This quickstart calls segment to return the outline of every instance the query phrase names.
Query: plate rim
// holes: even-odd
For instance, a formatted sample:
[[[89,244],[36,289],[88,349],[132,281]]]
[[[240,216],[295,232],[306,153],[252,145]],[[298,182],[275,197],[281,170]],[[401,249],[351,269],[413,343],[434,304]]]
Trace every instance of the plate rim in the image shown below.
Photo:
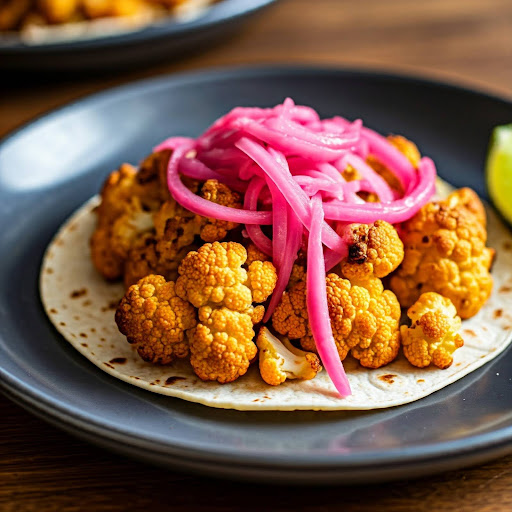
[[[223,464],[258,466],[262,471],[266,468],[285,469],[291,466],[305,470],[322,468],[344,470],[352,468],[366,468],[378,465],[399,465],[427,463],[453,456],[469,458],[491,450],[512,451],[512,425],[463,438],[410,447],[405,451],[399,448],[382,451],[335,455],[307,454],[260,454],[256,452],[246,452],[241,454],[239,450],[201,448],[162,441],[124,429],[118,429],[104,421],[92,419],[90,413],[81,411],[64,404],[22,381],[5,369],[0,360],[0,386],[7,396],[11,394],[29,410],[33,409],[44,415],[50,415],[53,421],[61,426],[81,429],[89,434],[111,442],[120,442],[122,437],[127,438],[126,446],[142,447],[172,457],[180,457]],[[397,81],[481,97],[512,107],[512,101],[498,95],[461,85],[415,75],[365,69],[302,65],[282,65],[274,64],[269,66],[218,67],[166,75],[135,81],[91,94],[35,117],[7,134],[0,141],[0,151],[22,131],[77,107],[86,107],[89,102],[106,101],[113,97],[118,100],[125,95],[136,94],[140,88],[147,89],[166,87],[171,83],[176,86],[199,81],[213,82],[226,80],[231,77],[246,78],[253,76],[328,75],[343,77]],[[505,350],[498,360],[511,352],[510,348]]]

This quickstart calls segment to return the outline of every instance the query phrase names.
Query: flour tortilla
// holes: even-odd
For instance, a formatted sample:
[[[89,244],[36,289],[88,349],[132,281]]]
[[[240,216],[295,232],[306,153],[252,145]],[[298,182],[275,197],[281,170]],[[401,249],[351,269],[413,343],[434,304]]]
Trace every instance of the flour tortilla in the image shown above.
[[[44,258],[40,278],[41,297],[47,313],[58,331],[84,356],[104,371],[126,382],[150,391],[218,408],[246,410],[362,410],[397,406],[420,399],[464,377],[503,352],[512,340],[512,286],[512,235],[493,211],[488,207],[488,245],[497,249],[498,257],[493,269],[494,289],[490,299],[476,316],[463,322],[461,332],[465,345],[455,352],[453,365],[445,370],[434,368],[419,369],[410,365],[402,354],[392,363],[377,370],[364,369],[350,356],[344,363],[353,393],[350,397],[339,399],[325,370],[309,381],[288,381],[277,387],[266,385],[260,377],[257,364],[253,364],[246,375],[232,383],[222,385],[215,382],[203,382],[193,372],[187,361],[179,361],[167,366],[158,366],[142,361],[134,349],[118,331],[114,318],[115,307],[125,292],[122,284],[108,284],[95,270],[90,260],[89,240],[96,223],[94,209],[100,201],[96,196],[78,210],[62,227],[50,245]],[[446,196],[450,189],[441,183],[438,188],[439,196]]]

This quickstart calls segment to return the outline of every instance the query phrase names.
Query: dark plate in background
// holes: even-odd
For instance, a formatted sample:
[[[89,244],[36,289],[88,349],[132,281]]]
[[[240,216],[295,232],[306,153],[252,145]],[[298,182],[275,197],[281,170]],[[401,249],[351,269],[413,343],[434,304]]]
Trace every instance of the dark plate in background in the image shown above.
[[[270,106],[288,97],[317,108],[322,116],[341,114],[350,118],[361,117],[367,125],[383,132],[403,133],[419,144],[421,151],[435,159],[441,176],[458,186],[468,184],[484,196],[482,168],[491,127],[512,120],[512,103],[460,88],[420,80],[374,73],[305,68],[265,68],[210,71],[164,77],[113,89],[59,109],[15,132],[0,145],[0,314],[0,385],[5,394],[32,412],[70,432],[109,449],[163,465],[221,476],[276,482],[314,483],[369,482],[427,474],[487,460],[512,451],[512,350],[454,384],[415,403],[386,410],[355,412],[242,412],[213,409],[141,390],[112,378],[86,360],[58,335],[44,314],[38,295],[38,273],[44,249],[62,222],[89,197],[97,193],[105,175],[122,161],[137,162],[158,142],[171,135],[197,135],[216,118],[236,105]]]
[[[40,71],[46,70],[59,71],[75,71],[108,70],[131,67],[181,55],[187,51],[195,49],[220,38],[227,36],[240,27],[243,22],[277,0],[223,0],[208,7],[198,17],[188,21],[179,21],[170,16],[135,31],[99,36],[89,39],[80,39],[40,44],[26,44],[20,38],[2,37],[0,32],[0,69]]]

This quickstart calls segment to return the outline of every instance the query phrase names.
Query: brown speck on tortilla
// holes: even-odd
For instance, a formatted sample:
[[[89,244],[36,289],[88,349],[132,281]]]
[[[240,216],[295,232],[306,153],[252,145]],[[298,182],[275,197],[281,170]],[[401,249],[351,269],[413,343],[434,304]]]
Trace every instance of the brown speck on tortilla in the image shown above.
[[[508,241],[507,241],[503,243],[503,249],[507,251],[511,251],[512,249],[512,244]]]
[[[81,336],[79,337],[86,338],[88,337],[86,333],[81,332],[79,335]]]
[[[59,238],[59,239],[56,240],[55,245],[59,246],[63,246],[64,244],[63,240]]]
[[[464,329],[464,334],[465,334],[472,337],[476,337],[476,333],[473,330],[469,329]]]
[[[387,375],[383,375],[379,376],[379,379],[390,384],[394,383],[396,375],[394,374],[385,374]]]
[[[97,330],[93,327],[90,329],[91,333],[95,333],[96,331]],[[101,341],[103,341],[102,339]]]
[[[501,286],[498,291],[500,293],[507,293],[511,291],[512,291],[512,287],[511,286],[503,285],[505,286]]]
[[[75,333],[71,333],[71,335],[70,333],[71,337],[76,338],[77,337]]]
[[[55,308],[51,308],[50,311],[51,314],[57,314],[58,312]]]
[[[86,307],[91,305],[93,303],[89,300],[87,300],[83,302],[82,306]]]
[[[495,310],[493,315],[495,319],[501,317],[503,313],[503,310],[500,308]]]
[[[422,383],[426,381],[423,379],[419,379],[418,378],[417,383]]]
[[[110,310],[114,310],[118,307],[120,300],[116,300],[109,302],[107,305],[102,307],[101,310],[103,312],[109,311]]]
[[[46,269],[46,273],[49,274],[53,274],[54,271],[52,267],[51,269],[50,267]]]
[[[109,362],[112,364],[125,364],[127,361],[127,359],[123,357],[118,357],[111,359]]]
[[[86,343],[81,343],[81,346],[87,348],[88,346],[88,344]]]
[[[66,327],[66,323],[61,321],[59,324],[60,325],[64,327],[65,325]]]
[[[73,318],[75,321],[79,321],[80,319],[80,317],[78,315],[74,315]]]
[[[82,289],[75,290],[71,292],[70,297],[70,298],[75,299],[83,296],[87,294],[87,289],[85,288],[80,288]]]
[[[131,376],[131,378],[138,380],[140,380],[140,378],[136,376]]]
[[[100,341],[105,342],[106,340],[106,338],[102,337],[101,336]],[[114,347],[114,345],[111,346]]]
[[[72,232],[76,230],[77,229],[77,225],[75,224],[71,224],[68,229],[69,232]]]
[[[108,363],[104,363],[104,365],[112,369],[114,369],[114,365],[113,367],[112,365]]]
[[[186,378],[185,377],[175,376],[171,376],[167,378],[164,385],[167,386],[171,385],[178,381],[182,380],[186,380]]]

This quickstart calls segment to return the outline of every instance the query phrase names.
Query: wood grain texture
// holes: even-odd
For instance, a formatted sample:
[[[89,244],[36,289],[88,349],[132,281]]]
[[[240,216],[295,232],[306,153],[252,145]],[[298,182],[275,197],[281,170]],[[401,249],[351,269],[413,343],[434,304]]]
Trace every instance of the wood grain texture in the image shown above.
[[[512,97],[512,2],[505,0],[432,0],[426,2],[366,0],[357,2],[346,0],[283,0],[255,20],[242,32],[218,45],[182,60],[132,72],[87,78],[54,76],[34,77],[11,75],[0,80],[0,135],[47,110],[92,92],[135,79],[171,72],[211,66],[271,62],[308,63],[382,69],[418,74],[461,83]],[[223,482],[170,472],[112,455],[75,439],[46,424],[0,396],[0,511],[101,511],[160,510],[212,512],[278,510],[325,511],[336,510],[364,512],[455,511],[512,511],[512,456],[485,465],[418,481],[343,489],[272,488],[264,486]]]

